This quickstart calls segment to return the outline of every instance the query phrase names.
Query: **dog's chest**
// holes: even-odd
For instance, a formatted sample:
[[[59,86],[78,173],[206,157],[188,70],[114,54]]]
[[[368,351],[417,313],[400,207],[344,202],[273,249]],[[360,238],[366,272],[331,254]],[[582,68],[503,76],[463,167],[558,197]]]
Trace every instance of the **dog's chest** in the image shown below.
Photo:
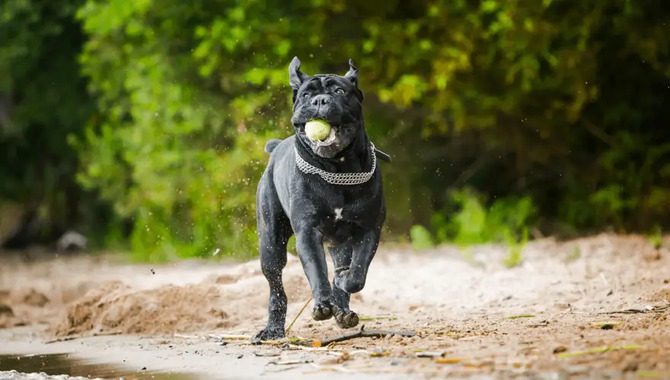
[[[321,226],[323,234],[330,237],[335,240],[346,240],[358,230],[362,227],[367,228],[373,227],[380,211],[373,199],[359,198],[354,198],[336,197],[336,199],[331,199],[320,208],[320,214]]]

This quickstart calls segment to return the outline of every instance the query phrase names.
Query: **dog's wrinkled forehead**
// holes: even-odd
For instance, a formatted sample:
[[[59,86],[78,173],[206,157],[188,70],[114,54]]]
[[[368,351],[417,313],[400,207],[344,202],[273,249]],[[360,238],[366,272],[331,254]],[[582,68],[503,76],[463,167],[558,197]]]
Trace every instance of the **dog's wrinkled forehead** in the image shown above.
[[[321,91],[327,89],[331,87],[338,87],[342,88],[346,90],[351,90],[355,89],[354,84],[350,81],[343,77],[335,74],[316,74],[302,84],[299,89],[299,92],[307,90],[314,91]]]
[[[293,101],[296,102],[298,92],[304,91],[305,89],[310,88],[313,90],[325,90],[331,87],[339,86],[341,88],[354,95],[359,101],[363,101],[363,93],[358,87],[358,70],[351,59],[349,62],[349,69],[344,76],[333,74],[318,74],[311,76],[304,73],[300,70],[301,61],[295,56],[289,67],[289,80],[293,93]]]

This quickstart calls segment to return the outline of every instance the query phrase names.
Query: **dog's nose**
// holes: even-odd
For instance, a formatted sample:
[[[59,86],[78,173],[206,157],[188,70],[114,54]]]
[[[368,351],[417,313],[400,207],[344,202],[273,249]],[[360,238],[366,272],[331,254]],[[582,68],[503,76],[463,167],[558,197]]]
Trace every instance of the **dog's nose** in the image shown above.
[[[329,104],[331,101],[331,97],[327,95],[316,95],[312,100],[312,105],[317,106],[321,106]]]

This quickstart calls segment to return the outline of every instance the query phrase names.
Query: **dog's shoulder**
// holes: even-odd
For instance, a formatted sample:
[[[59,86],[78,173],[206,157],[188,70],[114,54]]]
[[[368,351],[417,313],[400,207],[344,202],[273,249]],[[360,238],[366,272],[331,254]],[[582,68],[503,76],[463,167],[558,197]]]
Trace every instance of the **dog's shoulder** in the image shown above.
[[[285,156],[286,152],[293,151],[289,148],[295,145],[295,135],[292,135],[284,139],[272,139],[268,141],[265,145],[264,151],[269,154],[273,157]]]
[[[279,139],[270,139],[266,144],[264,149],[266,153],[272,153],[273,151],[283,140]]]

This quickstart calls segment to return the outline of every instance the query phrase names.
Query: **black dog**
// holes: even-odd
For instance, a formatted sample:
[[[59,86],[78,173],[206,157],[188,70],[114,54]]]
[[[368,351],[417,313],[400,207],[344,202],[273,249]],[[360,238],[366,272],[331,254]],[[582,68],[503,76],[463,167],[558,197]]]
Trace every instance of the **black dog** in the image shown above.
[[[377,165],[375,150],[365,130],[362,112],[363,93],[358,89],[358,71],[350,59],[349,70],[344,77],[332,74],[308,76],[300,71],[300,61],[296,56],[290,64],[289,73],[294,102],[292,122],[296,134],[284,140],[271,140],[266,145],[265,151],[271,154],[269,163],[259,183],[257,193],[257,220],[261,266],[270,288],[268,324],[254,337],[255,342],[284,337],[287,306],[287,299],[282,283],[282,271],[287,261],[286,249],[289,238],[295,233],[298,254],[312,291],[315,304],[312,314],[314,320],[325,320],[334,316],[339,327],[348,328],[356,326],[359,321],[357,314],[349,309],[350,293],[360,292],[365,284],[368,268],[376,252],[385,215],[385,207],[380,169]],[[314,119],[326,120],[331,126],[331,134],[323,142],[313,141],[305,134],[305,124]],[[335,274],[331,288],[328,277],[324,245],[328,247],[335,266]],[[377,151],[382,159],[388,160],[389,156]]]

